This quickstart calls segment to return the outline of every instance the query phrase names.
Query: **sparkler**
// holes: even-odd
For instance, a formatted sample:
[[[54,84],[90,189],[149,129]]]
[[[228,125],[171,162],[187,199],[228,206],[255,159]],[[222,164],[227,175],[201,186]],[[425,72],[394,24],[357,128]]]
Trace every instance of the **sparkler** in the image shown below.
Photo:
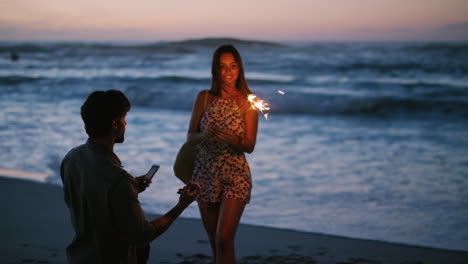
[[[268,110],[270,110],[270,107],[268,107],[268,103],[263,100],[260,100],[257,96],[253,94],[249,94],[247,97],[247,101],[242,104],[238,109],[239,112],[247,103],[247,102],[251,104],[250,105],[251,109],[260,111],[264,116],[267,121],[268,117]],[[220,128],[224,127],[225,126],[231,122],[232,116],[223,121],[220,126]],[[231,113],[237,110],[235,110],[235,109],[231,109]]]
[[[260,111],[264,116],[267,121],[268,119],[269,111],[271,108],[269,107],[267,102],[258,98],[255,94],[249,94],[247,97],[247,101],[242,104],[236,111],[240,111],[247,103],[247,102],[251,104],[250,105],[251,109]],[[218,124],[218,129],[222,129],[228,125],[231,122],[232,116],[223,121],[219,126]],[[207,140],[208,138],[203,139],[199,144],[201,144]],[[284,92],[278,90],[279,93],[284,94]],[[232,112],[235,109],[231,109]]]
[[[263,100],[259,99],[256,95],[252,94],[249,94],[248,97],[248,101],[250,102],[251,106],[252,109],[260,111],[264,116],[267,121],[270,108],[269,106],[268,108],[268,103]]]

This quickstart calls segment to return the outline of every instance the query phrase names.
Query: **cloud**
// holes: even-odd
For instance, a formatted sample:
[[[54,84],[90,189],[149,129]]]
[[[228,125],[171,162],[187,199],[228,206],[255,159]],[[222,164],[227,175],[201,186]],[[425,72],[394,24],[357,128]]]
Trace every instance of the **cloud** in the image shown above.
[[[465,23],[451,24],[450,24],[440,27],[440,29],[450,30],[463,31],[464,33],[468,33],[468,22],[463,22]]]
[[[33,29],[26,27],[14,27],[0,26],[0,41],[154,41],[159,40],[154,36],[158,36],[157,32],[135,29]],[[170,36],[166,39],[173,39],[174,37]]]
[[[459,23],[449,24],[442,26],[433,29],[431,33],[435,36],[434,37],[440,40],[451,40],[464,41],[468,41],[468,22],[462,22],[464,23]]]
[[[257,34],[253,36],[249,32],[245,33],[240,31],[233,35],[240,38],[253,38],[265,40],[274,40],[278,39],[287,40],[332,40],[373,41],[468,41],[468,22],[441,25],[430,28],[426,27],[365,27],[329,30],[319,29],[303,29],[294,34],[288,31],[287,34],[283,32],[278,28],[271,30],[264,37]],[[22,25],[15,25],[4,24],[0,26],[0,41],[145,41],[176,40],[190,38],[219,37],[219,34],[213,33],[209,34],[198,31],[188,32],[190,33],[161,31],[157,29],[131,28],[94,29],[74,28],[55,28],[51,29],[43,28],[33,28]]]
[[[374,40],[419,41],[468,41],[468,22],[461,23],[456,23],[443,25],[432,27],[405,27],[383,28],[367,27],[369,28],[356,28],[340,32],[341,39],[364,40]]]

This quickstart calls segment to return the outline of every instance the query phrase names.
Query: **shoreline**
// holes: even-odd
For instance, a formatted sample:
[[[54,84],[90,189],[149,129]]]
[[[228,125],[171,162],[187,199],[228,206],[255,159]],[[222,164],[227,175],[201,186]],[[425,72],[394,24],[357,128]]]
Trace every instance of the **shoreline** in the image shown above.
[[[468,251],[460,251],[364,239],[342,237],[333,235],[306,232],[246,224],[241,224],[237,232],[236,241],[236,255],[239,263],[425,263],[468,263]],[[3,200],[0,210],[6,217],[2,218],[0,234],[3,238],[0,248],[0,259],[2,263],[66,263],[65,247],[72,241],[73,232],[69,217],[69,213],[63,201],[62,187],[29,180],[0,176],[0,190]],[[200,219],[179,217],[168,231],[151,243],[150,263],[210,263],[211,251],[203,226]],[[153,214],[147,214],[148,220],[157,216]]]

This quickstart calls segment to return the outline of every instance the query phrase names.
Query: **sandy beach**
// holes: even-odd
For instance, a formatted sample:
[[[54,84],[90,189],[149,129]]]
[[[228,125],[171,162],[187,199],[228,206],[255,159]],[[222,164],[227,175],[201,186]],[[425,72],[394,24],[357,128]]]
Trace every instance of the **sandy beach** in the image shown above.
[[[248,225],[241,225],[237,233],[236,246],[238,263],[329,263],[344,264],[348,263],[359,264],[380,263],[423,264],[468,264],[468,251],[452,251],[350,238]],[[68,211],[63,201],[62,191],[61,187],[27,180],[5,177],[1,176],[0,181],[0,192],[2,201],[0,209],[3,214],[0,230],[1,241],[0,250],[0,263],[66,263],[65,249],[73,237]],[[151,243],[151,252],[150,263],[211,263],[210,249],[200,220],[196,219],[179,218],[164,235]],[[149,219],[156,216],[148,214]]]

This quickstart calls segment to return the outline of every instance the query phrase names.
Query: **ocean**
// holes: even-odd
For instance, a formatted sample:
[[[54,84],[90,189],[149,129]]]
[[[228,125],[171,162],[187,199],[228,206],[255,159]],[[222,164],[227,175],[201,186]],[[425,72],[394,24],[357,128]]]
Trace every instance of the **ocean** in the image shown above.
[[[468,250],[468,43],[437,42],[270,42],[233,39],[199,39],[183,41],[146,43],[0,43],[0,168],[39,172],[48,176],[34,179],[61,186],[59,171],[61,159],[71,148],[85,142],[87,138],[80,116],[80,107],[89,93],[95,90],[120,89],[129,97],[133,107],[127,117],[126,142],[116,146],[115,151],[128,171],[134,175],[143,175],[154,163],[162,165],[151,186],[140,197],[145,211],[163,214],[177,202],[176,192],[181,184],[173,175],[172,167],[178,149],[184,141],[194,99],[198,92],[210,87],[211,54],[220,44],[231,43],[237,47],[243,58],[247,80],[252,91],[271,105],[268,121],[261,116],[255,152],[247,155],[253,177],[252,198],[240,222],[249,224],[447,249]],[[194,203],[182,214],[186,217],[199,218],[198,208]],[[18,54],[19,60],[11,60],[12,53]]]

